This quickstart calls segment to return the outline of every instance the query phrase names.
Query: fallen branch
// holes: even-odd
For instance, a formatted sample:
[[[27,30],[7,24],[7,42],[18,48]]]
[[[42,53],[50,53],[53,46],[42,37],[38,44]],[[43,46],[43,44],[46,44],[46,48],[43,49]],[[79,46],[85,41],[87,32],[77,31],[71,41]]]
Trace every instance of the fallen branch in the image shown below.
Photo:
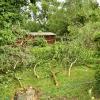
[[[75,59],[75,61],[71,63],[71,64],[68,71],[68,75],[70,78],[71,74],[71,70],[72,66],[76,63],[77,59]]]
[[[22,89],[23,86],[20,80],[16,75],[14,72],[14,78],[19,84]]]
[[[14,71],[14,79],[17,81],[21,88],[22,88],[22,84],[20,80],[16,75]],[[20,61],[16,61],[16,62],[13,68],[14,68],[15,71],[17,65],[19,62]]]
[[[39,79],[40,78],[36,71],[36,68],[38,64],[40,64],[40,62],[36,64],[35,65],[33,71],[34,71],[34,75],[37,76],[35,77]]]
[[[56,73],[52,70],[50,70],[52,74],[52,77],[56,86],[57,86],[58,88],[59,84],[57,80]]]
[[[20,61],[16,61],[15,66],[14,64],[14,69],[16,69],[16,67],[19,62]]]
[[[49,62],[50,72],[51,72],[54,83],[58,88],[59,84],[60,83],[58,83],[56,75],[58,73],[55,73],[52,69],[50,65],[50,64]]]

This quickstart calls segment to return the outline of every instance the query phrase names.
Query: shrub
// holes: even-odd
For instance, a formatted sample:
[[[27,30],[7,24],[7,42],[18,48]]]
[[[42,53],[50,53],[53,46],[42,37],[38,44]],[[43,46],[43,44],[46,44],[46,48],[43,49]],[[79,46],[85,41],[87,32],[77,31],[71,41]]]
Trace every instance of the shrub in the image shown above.
[[[97,35],[99,35],[100,30],[99,26],[100,28],[100,23],[98,22],[94,22],[96,23],[89,22],[91,23],[86,23],[84,26],[78,27],[76,25],[70,26],[68,27],[69,33],[70,31],[69,38],[71,40],[79,39],[77,40],[80,41],[80,42],[84,47],[88,49],[93,49],[91,50],[95,49],[95,45],[94,40]]]
[[[31,31],[32,32],[36,32],[40,30],[40,25],[37,23],[33,21],[28,21],[24,26],[25,29]]]
[[[36,37],[33,43],[33,46],[37,46],[44,47],[47,45],[47,41],[42,37]]]
[[[62,36],[68,33],[67,27],[68,27],[67,17],[66,16],[64,11],[60,10],[58,11],[54,14],[51,15],[47,22],[47,26],[46,26],[48,30],[48,31],[53,32],[61,36]],[[64,19],[65,19],[65,20],[64,21]]]
[[[30,51],[30,49],[28,49],[21,47],[13,47],[9,45],[7,46],[8,45],[4,46],[1,46],[0,49],[0,72],[3,73],[1,72],[6,73],[14,71],[17,71],[17,69],[21,69],[27,67],[28,67],[33,63],[35,58],[34,57]]]
[[[77,63],[77,65],[81,64],[79,65],[86,64],[90,63],[91,59],[92,59],[93,53],[92,51],[85,48],[84,47],[80,42],[81,41],[75,40],[72,41],[64,46],[64,47],[60,49],[63,49],[59,52],[62,53],[60,55],[60,59],[64,60],[61,62],[66,65],[67,66],[68,66],[77,59],[76,65]]]
[[[10,45],[14,43],[15,41],[16,43],[16,39],[21,38],[26,35],[26,31],[25,30],[20,28],[21,27],[17,25],[13,25],[12,28],[5,28],[1,30],[0,31],[0,45]]]
[[[9,44],[13,43],[15,41],[16,37],[10,29],[2,29],[4,30],[0,30],[0,45]]]

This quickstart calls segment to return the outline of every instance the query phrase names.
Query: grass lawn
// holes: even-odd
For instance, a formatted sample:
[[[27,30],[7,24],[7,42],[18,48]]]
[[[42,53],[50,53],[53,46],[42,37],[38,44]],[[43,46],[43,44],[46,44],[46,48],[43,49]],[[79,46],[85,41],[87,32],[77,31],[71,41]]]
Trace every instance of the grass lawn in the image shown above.
[[[73,69],[71,71],[71,77],[68,77],[68,72],[61,67],[55,68],[55,72],[56,71],[58,72],[56,76],[57,76],[57,80],[60,86],[56,87],[52,78],[50,74],[49,69],[47,70],[46,71],[45,67],[38,67],[37,70],[38,75],[39,73],[40,79],[37,79],[34,75],[33,70],[32,68],[26,69],[22,71],[17,72],[16,75],[16,76],[20,78],[22,80],[20,80],[23,86],[23,87],[32,86],[40,91],[41,95],[41,100],[48,100],[47,98],[52,98],[50,99],[49,100],[58,100],[57,98],[61,97],[65,97],[69,99],[67,100],[75,100],[71,98],[78,98],[78,100],[90,100],[89,93],[88,95],[88,91],[92,86],[92,84],[88,83],[94,80],[94,70],[90,69],[91,68],[77,67],[73,67]],[[9,99],[3,99],[6,97],[12,97],[14,93],[19,87],[18,81],[13,80],[9,75],[6,80],[5,79],[3,84],[0,84],[0,100],[11,100]],[[62,98],[61,100],[63,100]]]

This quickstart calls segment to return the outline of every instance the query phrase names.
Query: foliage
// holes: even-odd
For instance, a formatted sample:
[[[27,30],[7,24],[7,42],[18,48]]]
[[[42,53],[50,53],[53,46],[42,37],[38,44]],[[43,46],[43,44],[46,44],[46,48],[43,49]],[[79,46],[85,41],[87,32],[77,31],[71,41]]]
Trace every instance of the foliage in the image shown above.
[[[47,45],[47,41],[42,37],[37,37],[34,39],[33,46],[45,47]]]
[[[26,3],[24,0],[18,0],[20,1],[14,0],[16,1],[6,0],[8,1],[2,0],[4,1],[0,1],[0,28],[4,28],[8,26],[9,25],[15,24],[16,22],[21,21],[22,21],[22,20],[24,17],[23,18],[20,12],[20,7],[27,4]]]
[[[36,32],[40,30],[41,29],[39,24],[34,21],[29,21],[24,25],[23,25],[25,29],[31,32]]]
[[[95,75],[95,80],[96,80],[94,88],[96,90],[94,90],[97,95],[99,95],[100,93],[100,60],[97,64]],[[99,61],[100,57],[100,33],[96,35],[95,38],[96,47],[97,49],[96,48],[97,52],[96,50],[96,55]]]
[[[6,30],[1,30],[0,33],[0,45],[8,44],[12,44],[16,39],[15,35],[13,33],[10,29],[4,29]]]
[[[24,31],[22,30],[21,29],[20,24],[22,24],[24,19],[26,18],[23,16],[25,14],[21,14],[21,7],[26,5],[28,3],[23,0],[20,0],[16,1],[18,0],[12,1],[13,0],[8,0],[4,1],[6,0],[1,0],[0,3],[0,45],[2,45],[13,44],[17,38],[22,37],[23,33],[26,33],[21,31]]]
[[[15,43],[18,38],[22,38],[26,35],[26,31],[23,29],[22,29],[17,25],[13,25],[12,28],[5,28],[1,30],[0,31],[0,46],[5,45],[10,45]]]
[[[91,49],[95,48],[93,46],[96,44],[94,42],[95,36],[99,34],[100,29],[99,26],[100,28],[100,23],[98,22],[94,23],[89,23],[87,24],[79,30],[80,34],[78,35],[80,35],[80,39],[83,41],[84,45],[88,48],[93,48]]]
[[[38,30],[47,31],[48,30],[47,23],[47,22],[49,18],[54,12],[58,10],[57,8],[59,5],[59,4],[56,0],[52,1],[54,0],[47,0],[49,1],[45,0],[41,0],[43,1],[38,0],[36,1],[34,3],[34,1],[31,3],[29,3],[29,12],[30,10],[33,14],[30,19],[33,19],[36,23],[37,24],[38,22],[38,26],[39,25],[41,29]]]
[[[60,2],[57,0],[31,0],[31,3],[25,2],[25,0],[14,0],[16,1],[10,0],[3,0],[1,1],[0,2],[0,74],[3,75],[10,75],[10,73],[14,73],[11,75],[13,76],[15,72],[19,72],[17,71],[23,69],[27,69],[30,67],[35,68],[33,67],[37,65],[40,69],[42,69],[40,72],[44,74],[47,73],[51,74],[50,73],[50,65],[53,70],[57,68],[62,67],[66,67],[67,70],[71,64],[71,63],[77,59],[75,66],[85,64],[83,65],[89,64],[95,64],[96,62],[94,63],[94,58],[96,57],[95,52],[99,52],[96,54],[98,55],[97,59],[99,59],[100,47],[100,10],[97,3],[92,1],[93,0],[67,0],[64,2]],[[44,38],[40,37],[34,38],[36,39],[32,42],[28,43],[29,45],[25,47],[16,46],[15,43],[18,38],[23,38],[24,35],[26,35],[26,30],[33,32],[36,31],[36,32],[41,31],[48,31],[53,32],[60,36],[61,38],[63,37],[67,38],[66,41],[60,41],[60,43],[51,45],[47,45],[47,43]],[[96,82],[96,88],[95,88],[99,93],[100,89],[100,69],[97,69],[96,76],[95,74]],[[5,80],[1,80],[1,82],[6,80],[5,76]],[[30,14],[32,18],[30,20]],[[48,72],[45,72],[45,68],[46,70]],[[44,70],[44,73],[41,71]],[[80,76],[78,73],[78,77]]]
[[[57,35],[64,36],[66,34],[68,34],[68,28],[67,30],[68,25],[67,18],[65,14],[67,12],[62,11],[64,10],[60,10],[55,13],[56,14],[51,15],[49,19],[48,20],[47,25],[48,31],[51,31],[57,34]],[[65,19],[65,20],[64,21],[64,19]]]
[[[97,56],[99,56],[100,58],[100,33],[98,32],[99,33],[95,36],[94,40],[96,45],[97,51]]]
[[[95,81],[96,79],[94,90],[95,88],[95,93],[98,94],[100,94],[100,66],[98,65],[95,76]]]
[[[31,53],[31,51],[29,54],[29,50],[26,49],[21,47],[6,46],[1,46],[0,49],[0,64],[1,68],[0,66],[0,72],[3,73],[8,73],[14,71],[18,70],[16,69],[21,69],[25,67],[29,67],[33,61],[32,61],[34,58]]]

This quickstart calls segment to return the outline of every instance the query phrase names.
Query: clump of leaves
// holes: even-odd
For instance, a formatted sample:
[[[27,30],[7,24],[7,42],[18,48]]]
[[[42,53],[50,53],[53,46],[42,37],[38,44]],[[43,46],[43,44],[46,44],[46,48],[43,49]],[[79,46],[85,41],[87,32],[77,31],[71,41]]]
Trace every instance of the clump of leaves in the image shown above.
[[[19,25],[14,25],[10,28],[5,28],[1,30],[0,31],[0,43],[1,47],[3,45],[10,45],[15,43],[18,38],[23,38],[26,34],[26,30],[22,29],[21,28]]]
[[[16,39],[15,33],[14,35],[13,32],[9,29],[2,29],[4,30],[0,30],[0,45],[9,44],[13,43]]]
[[[29,31],[32,32],[36,32],[40,30],[40,25],[34,21],[28,21],[28,22],[24,24],[24,28]]]
[[[33,46],[37,46],[44,47],[47,45],[47,41],[42,37],[36,37],[33,43]]]
[[[32,55],[29,49],[28,49],[21,47],[13,47],[9,45],[10,46],[1,46],[0,49],[0,72],[3,73],[8,73],[12,71],[16,71],[16,70],[31,66],[31,65],[34,61],[35,57],[34,59],[34,55],[33,57]]]

